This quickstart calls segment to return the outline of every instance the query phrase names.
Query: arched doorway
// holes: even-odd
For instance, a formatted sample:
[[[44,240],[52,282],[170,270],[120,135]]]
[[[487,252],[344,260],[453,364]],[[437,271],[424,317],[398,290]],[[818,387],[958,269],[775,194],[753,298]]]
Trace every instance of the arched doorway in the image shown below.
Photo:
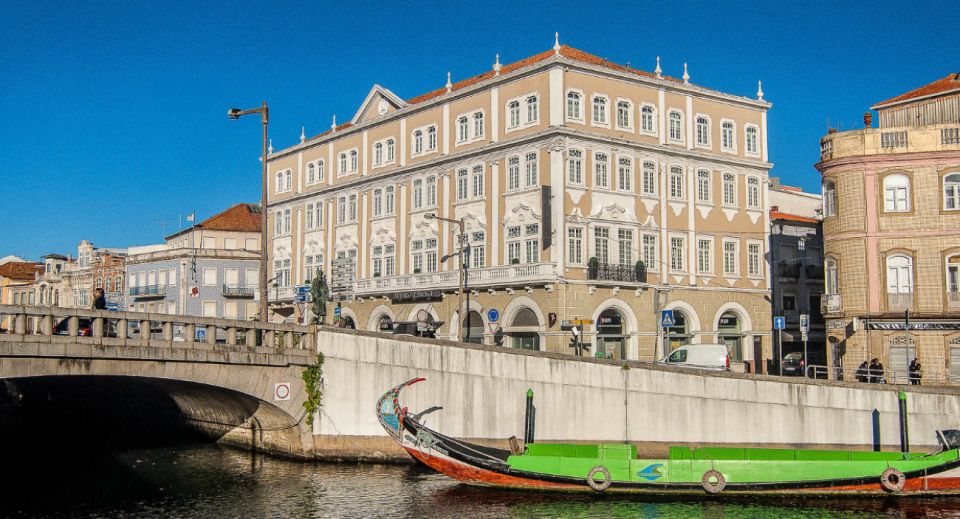
[[[736,313],[728,311],[723,313],[719,319],[717,326],[719,341],[727,346],[731,356],[731,360],[737,362],[743,362],[743,357],[742,344],[744,335],[741,330],[740,320]]]
[[[484,328],[483,318],[477,311],[471,311],[467,313],[463,323],[462,334],[465,342],[480,344],[482,343]]]
[[[377,327],[377,331],[381,333],[394,333],[393,325],[393,321],[389,315],[382,315],[378,321]]]
[[[356,325],[354,320],[351,316],[347,316],[343,318],[343,327],[347,329],[356,329]]]
[[[626,348],[629,336],[627,332],[622,314],[616,309],[611,308],[602,312],[599,317],[596,324],[597,330],[597,342],[595,354],[597,357],[620,360],[627,358]]]
[[[677,309],[673,309],[674,325],[666,329],[665,341],[668,346],[666,354],[684,345],[690,344],[692,336],[688,317],[684,311]]]
[[[535,350],[540,350],[539,332],[540,321],[533,310],[527,307],[521,307],[515,314],[511,322],[509,327],[505,332],[509,339],[508,345],[516,349]]]

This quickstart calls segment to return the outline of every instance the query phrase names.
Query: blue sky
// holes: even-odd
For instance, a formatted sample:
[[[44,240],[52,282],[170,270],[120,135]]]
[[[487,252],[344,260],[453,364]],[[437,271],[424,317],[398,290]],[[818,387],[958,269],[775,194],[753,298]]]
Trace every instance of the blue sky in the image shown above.
[[[768,117],[772,174],[812,192],[818,189],[818,140],[829,124],[846,129],[862,126],[862,113],[872,104],[960,70],[956,42],[960,2],[904,4],[900,2],[702,2],[480,2],[342,3],[198,2],[8,2],[0,19],[0,177],[2,184],[0,255],[14,254],[33,259],[50,252],[72,253],[81,238],[109,248],[156,243],[177,227],[179,215],[195,211],[203,219],[237,202],[259,200],[259,128],[256,118],[228,121],[225,109],[270,103],[273,146],[278,149],[297,143],[302,125],[311,136],[329,127],[332,113],[348,121],[374,82],[408,98],[444,85],[448,69],[456,80],[488,70],[498,52],[505,64],[552,47],[554,30],[564,43],[615,61],[651,71],[659,54],[666,74],[679,76],[686,60],[694,83],[752,98],[759,78],[773,107]]]

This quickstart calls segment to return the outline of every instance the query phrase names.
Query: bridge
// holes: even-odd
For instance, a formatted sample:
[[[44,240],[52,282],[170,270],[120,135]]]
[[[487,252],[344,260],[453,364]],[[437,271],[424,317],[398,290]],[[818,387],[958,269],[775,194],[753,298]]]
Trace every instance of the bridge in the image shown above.
[[[114,312],[64,308],[0,305],[0,320],[8,331],[0,334],[0,415],[19,418],[0,423],[0,435],[38,434],[58,443],[75,437],[94,424],[98,435],[117,433],[110,441],[123,442],[131,435],[186,434],[290,457],[313,457],[312,429],[305,418],[303,370],[316,361],[315,327],[136,312]]]

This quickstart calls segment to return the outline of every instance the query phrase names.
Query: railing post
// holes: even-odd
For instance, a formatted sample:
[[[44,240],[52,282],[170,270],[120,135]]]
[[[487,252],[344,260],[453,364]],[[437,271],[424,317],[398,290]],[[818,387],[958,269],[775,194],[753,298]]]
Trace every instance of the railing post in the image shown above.
[[[164,341],[169,342],[173,341],[173,323],[169,321],[164,321],[162,324],[162,337]]]
[[[74,337],[78,336],[79,332],[79,319],[76,315],[68,317],[68,334],[70,337]]]
[[[128,333],[128,328],[129,324],[127,319],[123,318],[117,320],[117,325],[116,334],[118,339],[125,339],[129,338]]]
[[[196,341],[196,331],[194,323],[184,323],[184,341],[187,342],[192,343]]]
[[[146,346],[149,344],[150,338],[150,320],[139,320],[139,327],[140,341],[141,345]]]
[[[259,339],[258,329],[254,328],[250,328],[246,330],[246,345],[255,347],[260,346],[258,339]]]
[[[263,344],[262,346],[270,348],[274,348],[275,346],[274,331],[265,329],[263,332]]]
[[[209,344],[216,344],[216,333],[217,329],[216,325],[206,325],[205,342]]]
[[[54,319],[52,315],[47,314],[42,317],[41,322],[40,329],[40,333],[45,336],[49,336],[53,334],[53,330],[54,326],[53,321]]]
[[[91,336],[96,338],[100,338],[104,337],[104,317],[94,317],[92,320],[91,332]]]
[[[290,331],[284,333],[284,338],[283,347],[285,348],[292,349],[294,346],[294,333]]]
[[[226,332],[227,333],[226,342],[229,345],[237,345],[236,337],[237,339],[237,327],[227,327]]]
[[[18,313],[14,318],[14,333],[18,335],[22,335],[26,333],[26,314]]]

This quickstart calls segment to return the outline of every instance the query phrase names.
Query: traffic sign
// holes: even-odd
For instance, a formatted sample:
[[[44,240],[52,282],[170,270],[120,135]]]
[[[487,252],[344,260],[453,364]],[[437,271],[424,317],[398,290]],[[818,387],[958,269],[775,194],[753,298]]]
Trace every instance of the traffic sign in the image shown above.
[[[594,320],[588,319],[575,319],[571,321],[571,324],[575,326],[581,326],[590,325],[594,324]]]
[[[776,330],[781,330],[785,329],[785,316],[774,316],[773,319],[773,328]]]
[[[341,316],[341,306],[340,308],[339,306],[334,308],[334,315],[337,319],[338,318]]]
[[[285,401],[290,399],[291,390],[290,383],[276,383],[274,393],[274,401]]]
[[[498,321],[500,315],[498,310],[492,308],[488,310],[487,315],[488,319],[490,322],[494,322]]]
[[[196,341],[205,341],[206,329],[202,327],[198,328],[196,328],[195,331]]]
[[[800,328],[803,333],[809,332],[809,314],[800,314],[799,318],[800,324]]]
[[[308,294],[310,291],[311,287],[308,283],[304,285],[297,285],[296,290],[297,294]]]
[[[673,327],[675,324],[675,322],[673,310],[661,310],[660,326],[666,328]]]

